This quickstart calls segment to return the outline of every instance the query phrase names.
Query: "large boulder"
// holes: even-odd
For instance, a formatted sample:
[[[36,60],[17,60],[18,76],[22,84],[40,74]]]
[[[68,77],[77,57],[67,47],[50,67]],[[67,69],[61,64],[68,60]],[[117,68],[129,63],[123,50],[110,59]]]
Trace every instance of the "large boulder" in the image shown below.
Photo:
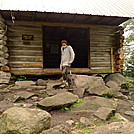
[[[90,134],[121,134],[119,133],[124,134],[134,134],[134,123],[132,122],[125,122],[121,121],[123,122],[115,122],[105,125],[99,126],[94,129],[90,131]]]
[[[118,84],[118,86],[120,86],[125,83],[126,83],[127,80],[126,80],[124,76],[123,76],[119,73],[113,73],[115,74],[111,74],[107,76],[106,75],[105,81],[108,85],[108,81],[112,81]],[[117,86],[117,85],[116,84],[116,86]]]
[[[47,130],[45,130],[40,134],[71,134],[71,131],[67,126],[63,125],[58,125],[60,126],[56,126]]]
[[[96,87],[97,86],[105,86],[105,84],[102,78],[102,77],[91,76],[85,75],[76,75],[75,78],[74,82],[75,82],[76,87],[80,87],[85,88],[87,89]]]
[[[114,91],[115,90],[111,90],[113,89],[106,87],[108,86],[101,85],[99,86],[98,86],[91,88],[87,89],[86,91],[90,94],[102,96],[106,96],[113,97]]]
[[[38,96],[34,93],[33,93],[25,91],[20,91],[16,93],[13,98],[13,102],[15,102],[19,100],[26,99],[28,99],[32,97],[33,96]]]
[[[69,92],[65,92],[63,93],[57,94],[51,97],[47,97],[39,102],[38,105],[44,109],[48,111],[52,109],[60,108],[64,106],[67,106],[74,103],[79,99],[78,96],[73,94]]]
[[[17,107],[13,107],[3,112],[3,113],[0,117],[0,134],[6,134],[4,133],[13,134],[30,134],[34,133],[36,134],[42,132],[44,130],[49,128],[51,124],[51,116],[48,112],[41,110],[37,109],[21,108]]]
[[[102,120],[106,120],[110,119],[111,116],[114,116],[115,112],[115,109],[113,109],[106,107],[102,107],[98,109],[94,114],[94,116],[95,116]]]
[[[20,87],[35,86],[33,85],[37,84],[33,81],[16,81],[15,84],[16,85]]]
[[[100,108],[101,107],[107,107],[112,109],[116,109],[117,105],[117,104],[114,100],[108,99],[101,97],[96,96],[93,96],[89,97],[85,97],[83,100],[85,101],[79,105],[78,106],[73,108],[72,111],[90,111],[94,112]]]

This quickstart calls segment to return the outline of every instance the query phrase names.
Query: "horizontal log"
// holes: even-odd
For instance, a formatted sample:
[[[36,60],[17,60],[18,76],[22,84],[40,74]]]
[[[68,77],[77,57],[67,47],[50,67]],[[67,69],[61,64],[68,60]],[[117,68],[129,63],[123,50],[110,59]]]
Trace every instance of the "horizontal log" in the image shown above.
[[[2,66],[0,69],[2,71],[7,71],[5,72],[9,71],[8,72],[10,71],[10,67],[8,66]]]
[[[90,40],[91,42],[95,41],[93,42],[98,41],[99,41],[103,42],[101,41],[105,42],[103,41],[110,42],[114,42],[115,40],[114,36],[113,38],[111,37],[112,38],[107,38],[103,37],[103,38],[100,36],[96,36],[94,37],[90,36]]]
[[[8,41],[11,42],[23,42],[21,43],[25,42],[22,40],[19,40],[11,39],[9,37]],[[34,42],[38,43],[42,43],[42,40],[31,40],[29,41],[30,43]],[[26,42],[28,42],[28,41],[24,41]]]
[[[1,84],[8,84],[10,80],[10,78],[5,79],[1,78],[0,81]]]
[[[9,54],[4,52],[0,50],[0,56],[4,58],[8,58],[9,56]]]
[[[110,52],[110,49],[108,48],[101,48],[101,46],[98,50],[98,48],[90,48],[90,52],[103,52],[101,53],[106,52]]]
[[[2,34],[3,36],[4,30],[0,30],[0,34]]]
[[[123,43],[118,43],[118,46],[116,47],[121,48],[123,47]]]
[[[90,60],[92,63],[101,62],[109,62],[110,61],[110,57],[108,58],[95,59],[92,58],[92,56]]]
[[[21,47],[14,46],[9,46],[9,48],[8,46],[9,50],[13,51],[11,50],[17,50],[15,51],[20,50],[30,50],[28,51],[34,50],[39,51],[37,50],[42,50],[42,47],[37,47],[39,46],[35,47],[30,47],[24,46],[26,47],[20,46]]]
[[[29,69],[30,70],[25,69],[17,70],[14,68],[14,70],[11,70],[11,74],[12,73],[16,75],[61,75],[61,70],[58,68],[53,68],[37,69],[33,69],[35,70]],[[87,68],[72,68],[72,73],[82,74],[86,74],[99,73],[111,73],[111,68],[109,67],[95,67],[91,69]]]
[[[0,45],[0,50],[4,52],[8,52],[8,48],[6,46],[2,45]]]
[[[119,48],[117,51],[118,54],[123,54],[124,52],[123,48]]]
[[[4,64],[0,63],[0,67],[4,66]]]
[[[0,40],[0,45],[6,45],[8,43],[4,40]]]
[[[30,26],[18,26],[20,25],[16,26],[17,25],[13,26],[9,25],[8,28],[9,26],[8,30],[11,31],[15,31],[20,32],[18,31],[22,32],[24,31],[27,32],[32,31],[36,32],[34,31],[38,32],[42,31],[42,26],[38,26],[38,28],[36,25],[36,27],[32,25]]]
[[[117,65],[114,67],[118,70],[119,69],[123,69],[125,67],[122,65]]]
[[[86,28],[91,27],[93,29],[102,29],[109,30],[114,29],[118,26],[114,26],[100,25],[96,25],[82,24],[78,24],[68,23],[64,23],[50,22],[40,22],[26,21],[17,21],[16,19],[15,24],[15,26],[32,26],[30,25],[35,26],[37,26],[35,27],[44,25],[47,26],[57,26],[61,25],[59,26],[74,27],[81,27]],[[10,21],[6,21],[8,25],[12,25],[12,22]]]
[[[43,56],[43,52],[42,51],[40,52],[37,51],[35,52],[28,51],[30,52],[22,51],[17,51],[13,52],[15,51],[10,51],[10,57],[15,56]]]
[[[10,78],[11,77],[11,73],[7,72],[0,71],[0,79],[3,78],[3,79]]]
[[[43,58],[41,57],[36,57],[38,56],[34,57],[30,56],[31,57],[20,56],[22,57],[10,57],[9,60],[12,61],[21,61],[34,62],[42,62],[43,60]]]
[[[5,21],[1,16],[0,14],[0,22],[4,23]]]
[[[124,59],[124,54],[118,54],[120,55],[116,55],[115,58],[118,59]]]
[[[1,57],[0,58],[0,63],[5,65],[9,63],[9,61],[8,60]]]
[[[10,40],[14,39],[13,40],[24,41],[24,40],[22,40],[22,36],[8,36],[9,41]],[[26,41],[40,41],[41,40],[42,42],[42,36],[37,36],[39,37],[34,36],[34,40],[25,40]],[[18,34],[17,32],[16,35]]]
[[[124,64],[124,60],[116,60],[116,63],[117,65]]]
[[[7,47],[8,46],[17,46],[19,44],[20,45],[24,45],[24,41],[8,41]],[[42,40],[40,41],[30,41],[29,47],[30,45],[35,46],[43,46],[43,44]]]
[[[106,44],[102,43],[98,44],[100,43],[91,43],[90,41],[90,47],[113,47],[113,43],[109,44],[110,43],[104,43]]]
[[[3,23],[5,22],[0,21],[0,27],[1,29],[5,29],[6,27],[7,26]]]
[[[123,28],[122,30],[120,29],[116,31],[115,34],[122,35],[124,34]]]
[[[7,36],[3,35],[0,34],[0,40],[2,40],[6,41],[7,40]]]
[[[43,64],[42,63],[38,63],[34,62],[36,63],[16,63],[18,64],[14,63],[9,63],[10,67],[13,68],[42,68],[43,66]]]
[[[99,66],[103,66],[101,67],[106,66],[110,66],[110,64],[111,66],[110,61],[106,62],[102,62],[100,61],[98,62],[91,62],[91,66],[97,66],[95,67]]]

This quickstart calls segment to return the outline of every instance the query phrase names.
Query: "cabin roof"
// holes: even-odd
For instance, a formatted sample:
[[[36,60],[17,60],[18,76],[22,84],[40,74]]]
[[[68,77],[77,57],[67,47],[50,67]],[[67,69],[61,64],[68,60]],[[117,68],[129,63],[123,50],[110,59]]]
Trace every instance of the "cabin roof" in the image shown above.
[[[134,0],[1,0],[0,5],[0,9],[3,10],[11,10],[30,11],[35,11],[48,12],[67,13],[87,14],[92,15],[98,15],[111,16],[130,17],[134,17]]]
[[[72,15],[73,17],[69,20],[73,19],[73,22],[77,22],[76,19],[80,21],[78,23],[81,23],[80,20],[81,18],[84,23],[103,24],[103,23],[109,25],[118,25],[127,20],[134,17],[134,0],[2,0],[0,1],[0,5],[1,13],[3,13],[9,19],[9,15],[5,14],[10,12],[13,11],[17,17],[17,19],[20,19],[19,16],[25,20],[26,12],[30,12],[28,13],[29,15],[28,16],[33,18],[37,21],[40,15],[40,21],[44,21],[43,17],[47,17],[48,20],[51,20],[53,17],[60,16],[57,20],[59,21],[59,18],[63,18],[60,21],[67,17]],[[114,22],[110,22],[116,20],[114,19],[118,19]],[[19,11],[19,14],[15,13]],[[77,17],[78,15],[83,17]],[[94,18],[90,16],[95,16]],[[110,17],[109,18],[109,19],[106,18]]]

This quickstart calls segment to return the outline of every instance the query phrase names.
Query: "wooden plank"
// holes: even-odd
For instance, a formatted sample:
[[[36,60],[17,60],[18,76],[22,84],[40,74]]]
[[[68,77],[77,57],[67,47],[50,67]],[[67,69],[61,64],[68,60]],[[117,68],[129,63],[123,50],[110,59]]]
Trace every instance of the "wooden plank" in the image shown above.
[[[43,56],[43,52],[37,52],[39,51],[33,52],[28,52],[22,51],[24,52],[20,51],[22,52],[18,51],[14,51],[16,52],[9,51],[10,53],[10,57],[15,56]]]
[[[30,31],[32,29],[34,31],[40,31],[42,28],[41,24],[40,26],[33,26],[35,25],[27,26],[13,25],[15,26],[11,25],[9,25],[9,32],[11,28],[11,30],[18,30],[22,31],[20,30],[26,31]]]
[[[103,44],[99,43],[101,44],[97,43],[91,43],[90,46],[93,47],[113,47],[113,43],[109,44],[105,44],[101,43]]]
[[[105,58],[97,59],[95,59],[91,58],[91,62],[93,63],[100,62],[106,61],[104,62],[109,62],[110,58],[105,59],[107,58],[103,59]]]
[[[7,39],[11,42],[25,42],[22,40],[10,39]],[[24,41],[27,42],[34,43],[32,42],[42,43],[42,40],[33,40],[35,41],[31,40],[29,41]]]
[[[17,46],[19,44],[20,45],[24,45],[24,41],[18,41],[12,42],[14,41],[9,41],[7,45],[8,46]],[[40,46],[43,46],[43,42],[41,41],[35,42],[37,41],[31,42],[31,40],[29,45],[28,43],[28,46],[32,45],[35,46],[33,45],[38,46],[36,45]]]
[[[22,40],[22,36],[11,36],[13,37],[9,36],[8,39],[11,40],[12,40],[24,41],[25,40],[23,40]],[[34,40],[32,40],[28,40],[28,41],[26,39],[25,41],[27,41],[28,42],[29,41],[33,41],[36,40],[37,41],[41,41],[42,39],[41,35],[40,37],[38,37],[34,36]],[[16,32],[16,34],[17,34],[17,33]]]
[[[42,47],[37,47],[39,46],[35,47],[30,47],[32,48],[25,46],[27,47],[22,47],[12,46],[7,47],[10,49],[8,50],[42,50]]]
[[[118,26],[114,26],[100,25],[94,25],[92,24],[93,25],[85,24],[78,24],[68,23],[64,23],[50,22],[40,22],[26,21],[17,21],[16,19],[15,24],[15,26],[19,25],[20,26],[32,26],[30,25],[35,26],[37,27],[41,25],[52,26],[59,26],[74,27],[79,27],[86,28],[91,26],[93,30],[95,27],[95,29],[99,29],[100,26],[101,26],[102,30],[103,28],[107,29],[107,30],[112,28],[113,29],[114,29]],[[12,21],[8,21],[7,19],[6,23],[9,25],[12,25]]]
[[[13,68],[42,68],[43,64],[42,63],[38,63],[34,62],[36,63],[22,63],[21,64],[19,63],[20,64],[13,63],[8,64]]]
[[[113,48],[110,49],[111,55],[111,68],[113,74],[114,72],[114,62],[113,57],[114,59],[113,52]]]
[[[42,31],[41,30],[39,31],[32,31],[34,30],[29,31],[17,30],[19,31],[15,30],[11,30],[10,28],[10,32],[9,30],[7,34],[8,37],[12,36],[16,36],[16,32],[18,36],[19,35],[25,34],[23,35],[27,34],[25,35],[29,34],[28,35],[30,34],[31,36],[31,34],[35,36],[41,36],[42,35]]]
[[[35,62],[42,62],[43,60],[43,58],[42,57],[38,58],[37,56],[37,58],[31,57],[11,57],[10,56],[9,61],[22,61]]]
[[[52,69],[48,68],[50,69],[44,68],[46,69],[37,69],[31,70],[33,69],[29,70],[26,69],[22,70],[11,70],[11,74],[12,73],[16,75],[61,75],[61,70],[58,68],[50,68]],[[91,69],[87,68],[72,68],[72,73],[82,74],[86,73],[84,74],[91,74],[96,73],[94,74],[99,73],[111,73],[111,69],[108,67],[104,67],[106,68],[102,67],[96,68],[95,67]]]
[[[103,48],[100,47],[99,49],[97,48],[90,48],[90,52],[110,52],[109,49],[110,48],[105,48],[101,47]]]
[[[34,48],[42,48],[42,44],[41,46],[37,45],[31,45],[33,44],[29,45],[30,44],[26,45],[25,44],[23,45],[19,45],[21,44],[15,45],[10,45],[9,43],[8,47],[12,47],[13,48],[17,47],[21,47]]]

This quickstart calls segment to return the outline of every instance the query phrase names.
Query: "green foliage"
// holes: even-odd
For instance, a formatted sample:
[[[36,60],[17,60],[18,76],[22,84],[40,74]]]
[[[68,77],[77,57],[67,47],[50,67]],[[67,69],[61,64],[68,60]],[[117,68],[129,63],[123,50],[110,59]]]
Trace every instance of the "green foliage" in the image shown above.
[[[17,79],[17,81],[26,81],[27,78],[24,76],[19,76]]]
[[[87,133],[91,131],[89,130],[91,130],[97,127],[97,126],[88,127],[82,128],[81,127],[80,123],[77,123],[76,126],[78,129],[82,130],[82,134],[87,134]]]
[[[78,101],[71,105],[70,109],[76,107],[82,103],[84,102],[82,101],[84,100],[80,99]]]
[[[127,34],[128,32],[128,34],[125,39],[124,44],[124,48],[125,60],[124,58],[125,67],[123,71],[123,75],[125,76],[129,76],[134,77],[134,49],[133,51],[134,47],[132,49],[132,45],[134,45],[134,43],[131,42],[134,42],[134,19],[131,19],[129,20],[124,23],[123,24],[124,30]]]
[[[120,88],[127,89],[131,87],[133,83],[131,81],[128,81],[120,86],[122,87]]]
[[[20,81],[26,81],[27,80],[26,76],[13,76],[12,75],[11,80]]]

